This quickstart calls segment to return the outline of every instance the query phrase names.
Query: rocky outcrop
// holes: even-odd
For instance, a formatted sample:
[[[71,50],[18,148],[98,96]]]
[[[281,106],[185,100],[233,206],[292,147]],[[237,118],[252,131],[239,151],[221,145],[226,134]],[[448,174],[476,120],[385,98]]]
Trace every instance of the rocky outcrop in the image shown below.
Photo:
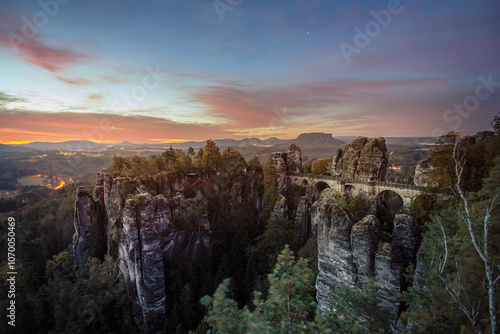
[[[338,149],[334,157],[332,167],[332,175],[340,176],[347,179],[363,181],[385,181],[385,178],[387,170],[388,156],[385,139],[381,137],[377,139],[370,139],[363,137],[355,140],[352,143],[345,146],[344,150]]]
[[[375,265],[375,283],[378,287],[377,294],[380,300],[380,306],[388,310],[390,317],[390,324],[392,331],[396,331],[398,317],[401,311],[401,304],[399,298],[399,293],[406,287],[403,275],[406,268],[411,264],[415,264],[416,257],[419,240],[419,234],[412,216],[401,214],[396,216],[394,222],[394,226],[391,243],[383,242],[379,243],[379,248],[376,254]],[[419,270],[424,270],[420,267]]]
[[[312,204],[310,212],[311,218],[311,232],[316,235],[317,233],[317,228],[322,218],[320,211],[324,204],[337,204],[333,196],[334,190],[330,188],[326,188],[321,194],[319,198]]]
[[[270,155],[270,158],[276,170],[276,174],[278,186],[278,189],[283,190],[284,190],[285,184],[286,174],[287,168],[286,161],[287,155],[288,154],[284,153],[275,152]]]
[[[412,216],[405,214],[399,214],[395,217],[394,224],[394,228],[392,234],[392,245],[398,248],[402,253],[405,266],[411,263],[414,263],[416,259],[417,249],[419,241],[419,235],[417,227]]]
[[[77,271],[84,266],[88,257],[94,257],[103,258],[105,251],[105,238],[107,221],[103,219],[103,208],[94,199],[87,189],[80,187],[77,190],[77,197],[75,205],[74,222],[75,232],[73,237],[74,263]]]
[[[281,191],[285,190],[287,186],[290,186],[286,182],[286,175],[295,174],[300,174],[302,167],[302,162],[301,151],[299,147],[295,145],[291,145],[286,153],[275,152],[270,155],[270,159],[272,160],[273,164],[276,169],[278,185]]]
[[[163,323],[166,312],[166,299],[164,270],[162,252],[162,237],[168,237],[168,231],[174,229],[168,203],[164,197],[144,194],[135,199],[127,199],[123,214],[123,232],[119,246],[119,267],[127,283],[129,297],[139,308],[141,313],[136,322],[149,333],[162,333]]]
[[[287,154],[285,153],[275,152],[270,155],[270,159],[271,159],[276,169],[276,173],[279,175],[284,174],[286,174],[287,167],[286,162]]]
[[[303,196],[299,199],[295,216],[295,223],[299,228],[301,232],[301,241],[300,243],[302,247],[306,242],[309,236],[309,205],[307,196]]]
[[[375,255],[382,231],[382,226],[378,220],[373,214],[365,217],[360,221],[354,224],[351,235],[351,240],[353,260],[356,267],[356,273],[357,275],[356,280],[362,283],[375,275]]]
[[[417,186],[425,187],[429,184],[432,173],[434,169],[431,164],[431,159],[430,158],[426,159],[425,159],[418,162],[416,168],[415,167],[414,184]]]
[[[403,257],[400,251],[390,243],[380,243],[375,258],[375,273],[374,282],[377,287],[377,295],[380,301],[379,305],[388,311],[390,318],[390,324],[392,328],[395,328],[399,312],[400,305],[399,294],[401,291],[402,278],[403,271],[404,273]]]
[[[75,205],[74,263],[77,269],[81,268],[89,257],[103,258],[107,254],[117,258],[119,269],[127,286],[127,293],[132,303],[134,318],[137,328],[143,328],[149,333],[162,333],[166,311],[165,265],[177,251],[189,258],[194,258],[198,248],[203,245],[209,249],[211,244],[211,233],[208,212],[208,200],[202,196],[188,199],[180,192],[174,189],[184,189],[184,181],[175,176],[170,179],[166,176],[158,175],[156,179],[149,183],[145,183],[125,177],[113,177],[100,171],[95,185],[94,194],[82,187],[77,190],[77,199]],[[236,200],[242,200],[245,195],[240,184],[233,187],[232,194]]]
[[[394,228],[391,234],[382,231],[382,226],[375,216],[369,215],[358,221],[347,211],[335,204],[329,203],[326,198],[320,199],[318,206],[316,202],[312,208],[312,218],[316,228],[318,247],[318,266],[319,272],[316,283],[318,304],[323,311],[328,311],[330,293],[335,293],[335,288],[341,284],[353,288],[359,288],[367,279],[373,279],[378,288],[378,296],[380,300],[380,306],[389,311],[391,328],[395,329],[400,310],[399,294],[404,287],[403,272],[407,266],[415,261],[415,255],[418,243],[418,232],[411,216],[405,215],[398,215],[394,222]]]
[[[302,162],[301,151],[299,147],[295,145],[291,145],[288,149],[286,159],[286,170],[288,174],[297,174],[301,172],[302,166]]]
[[[356,286],[356,267],[353,261],[351,242],[351,230],[355,222],[354,217],[344,209],[337,205],[328,203],[322,205],[317,218],[319,222],[317,226],[318,258],[318,265],[319,273],[316,280],[317,298],[319,307],[325,312],[327,312],[329,303],[329,295],[334,292],[335,287],[341,284],[351,287]]]
[[[272,212],[271,213],[271,218],[286,219],[288,218],[288,208],[286,203],[286,199],[283,195],[279,195],[275,202],[275,204]]]

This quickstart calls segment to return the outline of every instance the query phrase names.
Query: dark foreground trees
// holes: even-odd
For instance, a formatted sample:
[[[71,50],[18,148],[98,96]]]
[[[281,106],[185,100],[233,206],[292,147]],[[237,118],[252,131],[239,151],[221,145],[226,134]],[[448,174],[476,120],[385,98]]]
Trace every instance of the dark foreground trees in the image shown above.
[[[442,139],[443,144],[434,150],[433,155],[441,166],[434,171],[434,180],[443,191],[429,209],[434,213],[427,225],[422,244],[415,286],[402,295],[408,307],[403,317],[408,326],[408,332],[416,333],[464,332],[499,333],[498,286],[500,279],[500,154],[500,147],[497,135],[485,142],[471,144],[469,139],[450,134]],[[479,152],[495,152],[496,158],[485,154],[475,155]],[[473,170],[480,171],[474,179],[470,176]]]
[[[374,333],[383,332],[386,324],[383,310],[379,310],[376,292],[376,286],[371,282],[366,282],[362,289],[351,289],[344,287],[339,287],[336,292],[338,296],[332,297],[332,306],[329,314],[321,314],[314,297],[316,291],[314,286],[315,276],[313,272],[308,266],[308,261],[302,258],[296,259],[288,244],[277,257],[277,261],[272,272],[268,277],[270,285],[267,293],[254,292],[253,305],[239,308],[238,303],[229,297],[231,283],[229,279],[224,280],[212,296],[205,296],[201,301],[203,305],[207,307],[207,314],[197,332],[202,333]]]

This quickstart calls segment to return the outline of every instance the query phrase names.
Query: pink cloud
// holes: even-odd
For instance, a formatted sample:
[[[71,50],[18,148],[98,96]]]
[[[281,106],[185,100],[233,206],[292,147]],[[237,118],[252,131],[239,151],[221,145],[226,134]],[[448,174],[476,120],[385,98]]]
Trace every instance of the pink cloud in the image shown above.
[[[211,86],[199,89],[193,94],[195,100],[205,105],[211,115],[222,119],[231,126],[242,129],[247,128],[270,127],[277,115],[272,109],[285,107],[296,114],[287,116],[296,120],[305,118],[309,115],[321,115],[332,109],[347,105],[359,106],[372,104],[376,100],[384,96],[389,100],[393,99],[398,95],[397,91],[410,89],[415,91],[428,90],[434,87],[443,87],[447,86],[447,81],[438,78],[434,79],[424,78],[420,79],[368,80],[339,79],[330,81],[301,83],[293,85],[271,86],[252,85],[257,88],[226,86]],[[360,113],[369,112],[371,109],[358,109]]]
[[[44,43],[44,38],[37,36],[32,39],[26,39],[19,34],[11,35],[15,32],[3,32],[0,36],[0,47],[8,48],[9,47],[15,47],[21,54],[25,61],[36,66],[47,70],[54,73],[65,69],[72,65],[87,61],[92,57],[68,48],[57,48]],[[13,46],[11,43],[12,39],[19,42]]]
[[[86,79],[75,79],[65,78],[58,75],[54,76],[61,81],[69,84],[76,85],[86,85],[90,84],[90,81]]]
[[[56,74],[69,69],[71,66],[89,61],[93,57],[66,46],[58,46],[59,43],[49,42],[49,39],[44,36],[38,31],[34,32],[27,30],[23,31],[23,25],[22,21],[16,22],[11,18],[4,14],[1,16],[0,33],[0,48],[11,49],[14,53],[16,58],[21,59],[25,62],[53,73],[57,79],[70,84],[88,84],[89,80],[81,79],[76,80],[64,78]]]

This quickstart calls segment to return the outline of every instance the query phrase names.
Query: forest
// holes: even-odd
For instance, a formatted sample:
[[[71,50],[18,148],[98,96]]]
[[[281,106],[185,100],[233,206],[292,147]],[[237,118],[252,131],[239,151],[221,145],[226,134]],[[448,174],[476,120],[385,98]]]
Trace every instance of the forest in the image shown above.
[[[203,208],[209,209],[211,247],[199,246],[193,255],[175,251],[165,264],[166,315],[163,326],[163,333],[376,333],[388,331],[388,325],[376,293],[378,286],[372,281],[365,282],[359,289],[338,286],[331,297],[330,312],[319,311],[316,299],[315,279],[318,272],[317,241],[311,232],[305,241],[294,221],[299,199],[312,192],[306,185],[291,185],[282,192],[278,189],[276,169],[271,160],[262,165],[256,157],[246,161],[239,152],[231,148],[222,150],[211,140],[207,140],[205,147],[197,151],[169,148],[161,154],[129,157],[114,156],[105,171],[110,176],[137,181],[151,192],[158,192],[159,180],[186,179],[182,194],[190,203],[186,232],[197,233]],[[498,333],[498,287],[500,258],[500,119],[496,116],[492,124],[495,133],[487,141],[473,142],[453,132],[443,135],[428,153],[434,167],[428,186],[411,207],[401,209],[414,217],[421,235],[418,261],[407,268],[405,288],[400,297],[403,302],[399,323],[403,333]],[[92,183],[78,182],[57,190],[28,186],[14,199],[0,199],[0,254],[3,262],[6,257],[7,217],[14,217],[17,223],[17,318],[16,333],[122,333],[141,332],[134,322],[134,314],[139,311],[129,297],[116,254],[110,253],[89,257],[85,265],[77,270],[74,265],[73,235],[76,194],[79,187],[94,188]],[[370,200],[364,196],[335,194],[335,202],[360,220],[370,209]],[[257,180],[260,204],[257,208],[252,201],[234,203],[228,199],[236,184],[248,185],[251,180]],[[8,281],[4,281],[8,268],[5,261],[0,268],[0,316],[6,318]],[[399,152],[397,165],[414,166],[427,153]],[[272,215],[276,199],[280,194],[286,198],[290,214],[286,220]],[[323,160],[310,165],[311,173],[321,175],[327,172],[328,164]],[[133,187],[123,184],[121,200],[138,199]],[[377,219],[388,222],[387,213],[380,210]],[[3,321],[1,331],[7,330]]]

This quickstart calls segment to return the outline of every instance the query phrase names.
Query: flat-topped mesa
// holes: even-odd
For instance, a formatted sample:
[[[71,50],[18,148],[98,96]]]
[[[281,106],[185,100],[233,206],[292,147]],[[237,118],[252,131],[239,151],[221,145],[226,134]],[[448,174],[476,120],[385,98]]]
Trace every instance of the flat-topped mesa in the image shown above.
[[[332,175],[339,176],[350,180],[367,181],[385,181],[388,164],[388,153],[384,137],[369,139],[365,137],[361,137],[346,145],[344,150],[338,149],[334,157],[332,167]]]

